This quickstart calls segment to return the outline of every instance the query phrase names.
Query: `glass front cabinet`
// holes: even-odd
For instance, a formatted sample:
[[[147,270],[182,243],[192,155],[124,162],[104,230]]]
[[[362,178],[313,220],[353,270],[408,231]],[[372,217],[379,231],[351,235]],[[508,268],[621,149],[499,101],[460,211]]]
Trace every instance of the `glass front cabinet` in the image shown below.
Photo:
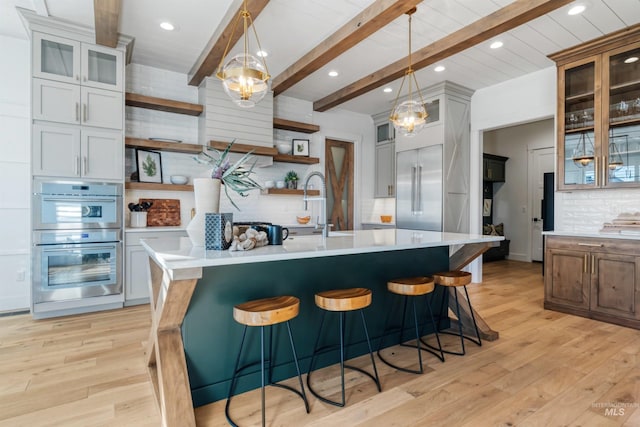
[[[567,190],[622,187],[640,187],[640,27],[633,31],[627,31],[590,42],[585,49],[591,56],[580,55],[580,46],[550,56],[558,65],[558,119],[557,123],[558,143],[557,184],[559,190]],[[601,46],[601,53],[596,53],[594,46]]]

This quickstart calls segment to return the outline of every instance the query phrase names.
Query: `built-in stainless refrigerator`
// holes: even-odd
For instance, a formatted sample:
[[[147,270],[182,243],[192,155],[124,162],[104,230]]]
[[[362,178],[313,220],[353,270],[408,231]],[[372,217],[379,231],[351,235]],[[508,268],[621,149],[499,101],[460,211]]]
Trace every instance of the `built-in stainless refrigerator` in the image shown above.
[[[396,227],[404,229],[415,229],[433,231],[442,231],[443,217],[443,148],[441,144],[397,153],[396,174]]]

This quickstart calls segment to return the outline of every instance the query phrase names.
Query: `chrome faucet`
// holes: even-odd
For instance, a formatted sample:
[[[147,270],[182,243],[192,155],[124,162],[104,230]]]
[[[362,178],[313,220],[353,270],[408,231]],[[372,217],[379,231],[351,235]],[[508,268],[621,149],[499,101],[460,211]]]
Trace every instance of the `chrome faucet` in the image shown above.
[[[329,224],[327,224],[326,203],[326,183],[324,175],[320,172],[314,171],[307,176],[305,180],[303,189],[304,189],[303,195],[304,205],[304,209],[307,210],[309,200],[319,200],[321,203],[321,209],[324,216],[324,223],[320,223],[320,216],[318,216],[316,223],[316,229],[320,226],[322,226],[322,236],[326,238],[328,235],[328,230]],[[310,180],[314,176],[318,176],[320,179],[322,184],[321,193],[321,197],[317,198],[311,198],[307,197],[308,184]]]

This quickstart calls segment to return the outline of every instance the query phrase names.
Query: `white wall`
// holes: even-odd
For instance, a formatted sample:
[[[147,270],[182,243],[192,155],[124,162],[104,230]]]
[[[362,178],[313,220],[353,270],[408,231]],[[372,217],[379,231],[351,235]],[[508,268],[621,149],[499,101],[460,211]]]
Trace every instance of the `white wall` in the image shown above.
[[[0,283],[0,311],[14,311],[28,309],[30,304],[30,136],[29,46],[28,40],[0,36],[0,52],[4,60],[0,62],[0,129],[0,206],[0,269],[2,276]]]
[[[550,147],[554,147],[555,131],[553,118],[484,132],[483,137],[484,152],[507,157],[505,183],[493,183],[494,196],[493,201],[493,220],[494,224],[504,223],[505,236],[510,240],[510,252],[509,259],[524,261],[529,261],[531,257],[530,231],[531,219],[534,215],[527,211],[530,198],[528,192],[528,150]]]

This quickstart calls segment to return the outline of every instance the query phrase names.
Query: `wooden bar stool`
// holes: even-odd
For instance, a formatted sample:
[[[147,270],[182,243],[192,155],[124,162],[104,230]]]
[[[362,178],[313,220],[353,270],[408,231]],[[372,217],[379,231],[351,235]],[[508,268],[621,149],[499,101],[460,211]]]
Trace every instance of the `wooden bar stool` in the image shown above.
[[[300,303],[298,298],[291,296],[280,296],[250,301],[234,306],[233,317],[239,323],[245,325],[232,379],[228,397],[225,408],[225,414],[228,421],[231,425],[237,427],[229,413],[230,404],[235,387],[238,374],[244,370],[259,363],[261,367],[262,426],[265,426],[265,385],[270,385],[280,387],[292,391],[303,399],[308,414],[310,409],[304,388],[289,321],[298,315]],[[276,325],[281,323],[286,323],[291,348],[300,386],[300,391],[283,384],[273,383],[272,378],[272,328],[269,329],[269,342],[268,359],[265,359],[265,346],[264,327]],[[260,326],[261,358],[259,362],[255,362],[239,367],[241,357],[248,326]],[[268,382],[265,384],[265,362],[268,363]]]
[[[315,295],[315,302],[318,307],[322,309],[322,318],[310,364],[307,380],[307,385],[311,393],[323,402],[342,407],[345,406],[345,388],[344,369],[347,368],[361,372],[372,379],[375,383],[379,392],[381,391],[380,383],[371,345],[363,310],[371,304],[372,298],[372,294],[371,290],[363,288],[352,288],[350,289],[342,289],[320,292]],[[341,379],[341,390],[342,400],[339,402],[333,401],[318,394],[311,385],[311,376],[314,366],[315,358],[319,354],[329,351],[339,349],[340,357]],[[345,365],[345,313],[357,310],[360,312],[374,374],[373,375],[366,371],[357,367]],[[340,341],[339,345],[334,345],[318,348],[327,312],[339,312],[339,337]]]
[[[463,287],[467,301],[468,301],[475,333],[477,339],[463,334],[462,320],[460,313],[460,307],[457,292],[453,292],[455,299],[456,313],[459,333],[443,331],[440,328],[442,317],[439,317],[438,324],[438,329],[440,333],[445,334],[452,335],[460,337],[462,352],[457,352],[446,350],[442,350],[444,353],[456,355],[465,355],[465,349],[464,340],[466,339],[480,346],[482,345],[480,334],[476,323],[466,286],[471,283],[472,274],[464,271],[449,271],[437,273],[433,276],[436,284],[445,287]],[[447,292],[443,293],[440,309],[440,315],[443,311]]]
[[[381,353],[385,336],[388,331],[392,310],[389,310],[377,353],[380,359],[389,366],[398,370],[410,373],[423,374],[422,357],[422,351],[426,351],[437,357],[444,363],[444,356],[440,342],[438,331],[434,318],[430,303],[427,299],[427,295],[432,294],[435,288],[434,278],[426,276],[399,279],[395,279],[387,283],[387,288],[389,292],[403,297],[402,322],[400,329],[400,338],[398,344],[402,346],[411,347],[415,347],[413,345],[405,344],[403,338],[403,334],[405,327],[405,319],[409,297],[411,297],[415,331],[415,346],[418,356],[419,369],[414,370],[397,366],[384,358]],[[422,340],[418,320],[416,305],[416,299],[420,296],[425,296],[428,314],[436,336],[439,354],[432,350],[428,344]],[[422,346],[421,341],[426,347]]]

